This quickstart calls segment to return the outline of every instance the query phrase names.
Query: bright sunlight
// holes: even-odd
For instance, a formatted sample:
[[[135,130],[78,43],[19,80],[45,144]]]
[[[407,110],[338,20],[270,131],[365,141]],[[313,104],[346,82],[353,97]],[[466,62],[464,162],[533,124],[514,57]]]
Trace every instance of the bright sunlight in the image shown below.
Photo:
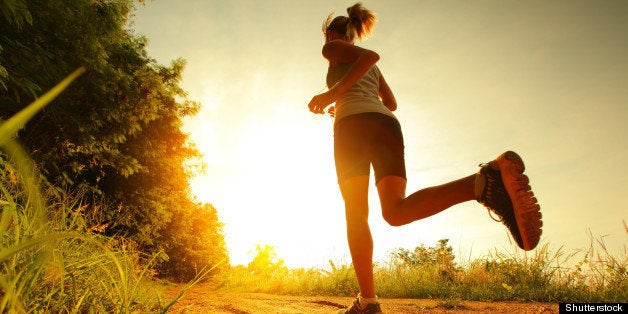
[[[470,11],[449,3],[403,3],[372,2],[369,7],[380,14],[376,35],[362,44],[382,55],[379,65],[395,93],[399,105],[398,116],[405,135],[409,192],[477,171],[477,164],[491,159],[510,148],[524,155],[535,190],[543,210],[545,240],[575,249],[588,240],[585,229],[597,234],[610,234],[609,243],[621,247],[624,232],[621,225],[625,185],[619,177],[600,177],[598,173],[615,173],[628,150],[616,150],[626,132],[625,115],[625,52],[622,11],[598,6],[571,6],[560,2],[538,11],[537,5],[517,3],[507,6],[479,6]],[[215,206],[224,225],[224,233],[232,264],[249,263],[257,243],[273,245],[289,267],[308,260],[325,261],[341,256],[348,258],[342,201],[335,178],[331,148],[332,137],[331,118],[311,115],[305,107],[310,98],[323,88],[327,65],[319,52],[323,41],[319,23],[330,11],[343,12],[345,5],[311,2],[306,10],[301,3],[281,2],[259,6],[267,15],[251,9],[250,3],[197,1],[193,6],[175,6],[166,2],[151,4],[138,11],[137,32],[148,36],[151,55],[165,64],[179,56],[188,61],[182,85],[203,107],[184,127],[205,157],[207,171],[192,182],[195,195]],[[462,256],[482,257],[489,249],[511,247],[506,229],[490,219],[482,207],[470,202],[404,228],[391,228],[382,223],[377,203],[373,203],[371,217],[375,241],[375,255],[382,259],[390,250],[449,238]],[[520,116],[516,133],[505,116]],[[582,190],[609,196],[592,199]],[[565,178],[581,178],[569,184],[563,184]],[[604,215],[590,208],[605,208]],[[184,23],[191,28],[171,28]],[[530,13],[525,20],[520,17],[521,12]],[[296,13],[275,15],[276,11]]]
[[[259,111],[256,119],[245,123],[234,122],[231,134],[212,133],[203,117],[211,112],[203,108],[196,119],[189,120],[186,126],[191,138],[205,157],[206,171],[191,180],[192,191],[201,201],[210,202],[225,210],[220,212],[220,219],[225,225],[225,237],[232,264],[245,264],[252,260],[257,244],[272,245],[289,266],[309,266],[315,255],[325,254],[330,256],[341,255],[345,250],[343,209],[334,171],[331,129],[333,118],[311,115],[305,106],[290,109],[290,105],[278,105],[282,110]],[[312,251],[312,242],[323,241]],[[202,102],[212,104],[217,100],[208,99]],[[218,175],[222,180],[216,181]]]

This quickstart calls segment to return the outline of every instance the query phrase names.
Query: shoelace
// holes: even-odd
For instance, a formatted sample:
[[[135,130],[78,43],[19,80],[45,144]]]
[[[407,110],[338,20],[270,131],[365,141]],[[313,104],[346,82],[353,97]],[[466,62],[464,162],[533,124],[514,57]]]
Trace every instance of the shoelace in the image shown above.
[[[495,182],[495,178],[491,174],[487,173],[494,170],[486,168],[489,171],[485,171],[481,174],[486,178],[485,188],[486,190],[485,199],[482,203],[490,203],[485,201],[492,198],[493,186]],[[495,209],[490,206],[484,206],[487,208],[488,214],[490,218],[497,222],[503,223],[505,219],[502,215],[498,213]],[[478,166],[482,168],[489,167],[489,163],[480,163]],[[494,217],[493,213],[499,217],[497,218]]]

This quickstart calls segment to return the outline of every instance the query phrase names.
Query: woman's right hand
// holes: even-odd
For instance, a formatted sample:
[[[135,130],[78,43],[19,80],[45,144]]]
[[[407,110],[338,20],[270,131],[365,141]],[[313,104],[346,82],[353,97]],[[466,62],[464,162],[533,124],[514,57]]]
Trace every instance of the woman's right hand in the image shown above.
[[[325,112],[325,108],[329,106],[333,101],[333,100],[329,92],[329,91],[314,96],[310,102],[309,101],[308,107],[311,112],[315,114],[324,114]]]

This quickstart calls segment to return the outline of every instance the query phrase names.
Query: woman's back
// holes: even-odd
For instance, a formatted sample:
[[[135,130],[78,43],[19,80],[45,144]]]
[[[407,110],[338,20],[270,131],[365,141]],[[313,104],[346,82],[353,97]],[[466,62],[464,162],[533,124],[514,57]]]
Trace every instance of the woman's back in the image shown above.
[[[352,115],[361,113],[372,112],[381,113],[395,118],[393,113],[387,108],[384,105],[379,97],[379,85],[381,73],[375,64],[366,74],[336,100],[335,111],[335,122],[343,118]],[[346,73],[354,63],[341,63],[334,66],[329,66],[326,81],[328,88],[334,86]]]

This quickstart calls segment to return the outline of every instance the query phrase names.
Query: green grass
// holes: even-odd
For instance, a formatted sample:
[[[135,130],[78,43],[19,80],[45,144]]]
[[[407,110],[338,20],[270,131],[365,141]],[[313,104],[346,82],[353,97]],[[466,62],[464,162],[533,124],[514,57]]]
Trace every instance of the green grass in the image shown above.
[[[2,246],[0,250],[0,288],[3,294],[0,303],[0,312],[104,312],[157,311],[167,306],[159,297],[160,293],[151,281],[153,273],[150,268],[153,258],[141,256],[129,241],[102,236],[92,231],[90,226],[85,225],[80,200],[59,191],[42,193],[44,206],[40,208],[34,206],[37,202],[29,201],[33,198],[19,184],[17,172],[2,155],[0,161],[0,205],[2,209],[0,228],[2,235]],[[44,214],[39,213],[43,208]]]
[[[46,105],[83,72],[82,68],[73,73],[50,91],[7,121],[0,121],[0,236],[0,313],[43,312],[57,313],[110,312],[122,313],[135,312],[165,312],[195,283],[206,275],[208,271],[204,271],[173,300],[163,300],[160,285],[154,284],[152,266],[157,256],[142,256],[132,243],[124,239],[107,237],[98,234],[99,226],[88,226],[85,221],[84,205],[81,191],[66,192],[41,181],[29,157],[14,139],[14,135],[29,119]]]
[[[455,308],[461,305],[461,300],[498,301],[580,302],[626,302],[628,298],[628,257],[625,252],[620,256],[611,255],[602,239],[592,236],[589,247],[566,255],[562,247],[552,251],[547,244],[531,253],[524,253],[515,248],[510,252],[491,251],[485,258],[467,261],[462,265],[455,264],[451,249],[447,250],[447,241],[443,240],[433,247],[421,246],[413,252],[400,250],[394,251],[386,262],[375,264],[375,278],[378,296],[386,298],[423,298],[440,299],[443,307]],[[288,269],[279,258],[269,259],[257,259],[247,267],[241,266],[233,267],[231,273],[224,278],[223,289],[252,292],[301,295],[333,295],[356,296],[358,289],[357,282],[351,266],[330,264],[330,269]]]

